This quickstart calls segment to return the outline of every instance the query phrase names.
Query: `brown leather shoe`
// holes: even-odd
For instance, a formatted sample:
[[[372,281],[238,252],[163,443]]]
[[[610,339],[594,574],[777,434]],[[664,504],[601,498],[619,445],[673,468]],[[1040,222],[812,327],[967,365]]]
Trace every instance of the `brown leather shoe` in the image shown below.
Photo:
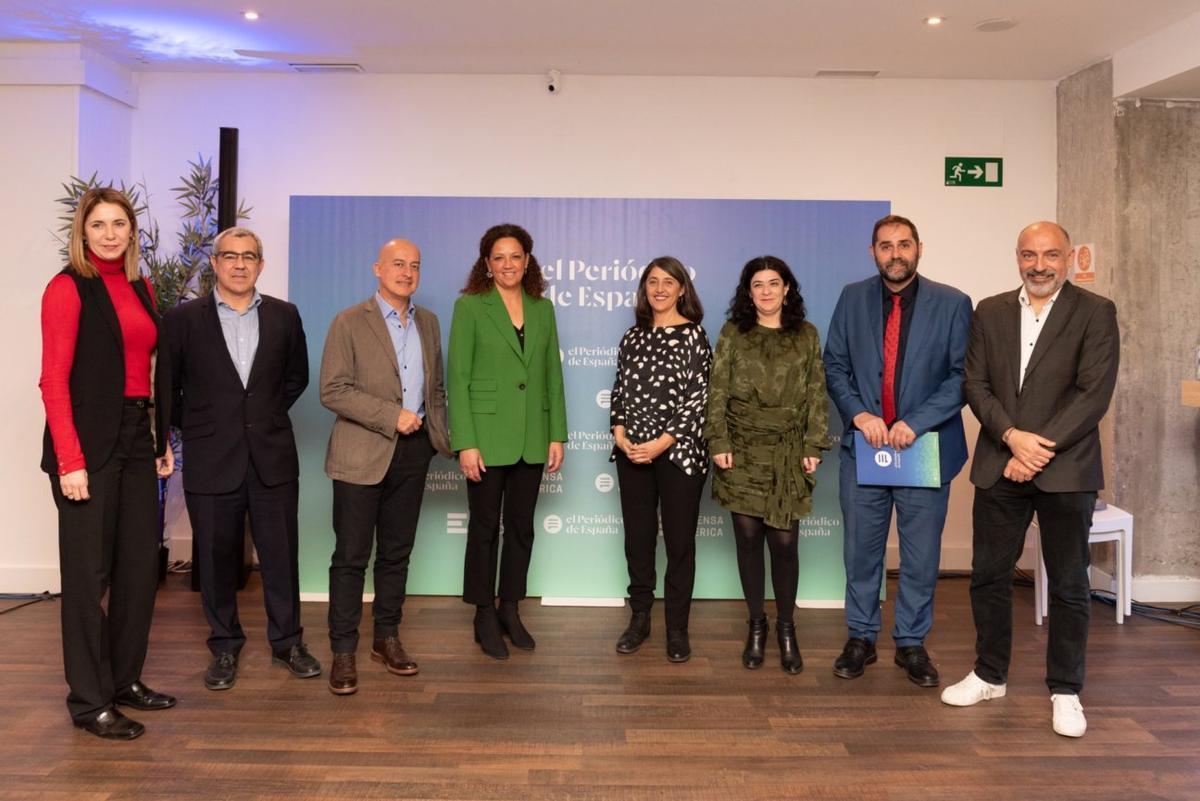
[[[405,676],[417,674],[419,669],[417,663],[408,656],[397,637],[393,636],[374,640],[371,655],[372,660],[382,662],[390,673]]]
[[[355,653],[334,653],[329,679],[329,690],[336,695],[345,695],[354,694],[357,690],[357,677]]]

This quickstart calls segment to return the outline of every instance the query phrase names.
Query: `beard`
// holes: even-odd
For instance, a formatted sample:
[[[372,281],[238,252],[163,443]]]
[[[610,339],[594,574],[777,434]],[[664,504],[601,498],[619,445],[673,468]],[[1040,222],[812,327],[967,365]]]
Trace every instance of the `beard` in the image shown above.
[[[1022,274],[1023,283],[1027,293],[1030,297],[1047,298],[1051,296],[1061,288],[1063,281],[1055,271],[1049,271],[1029,270]],[[1047,283],[1034,283],[1033,278],[1047,278],[1055,279]]]
[[[887,261],[876,260],[877,267],[882,278],[886,281],[893,284],[905,283],[916,273],[919,262],[919,256],[910,261],[897,256]]]

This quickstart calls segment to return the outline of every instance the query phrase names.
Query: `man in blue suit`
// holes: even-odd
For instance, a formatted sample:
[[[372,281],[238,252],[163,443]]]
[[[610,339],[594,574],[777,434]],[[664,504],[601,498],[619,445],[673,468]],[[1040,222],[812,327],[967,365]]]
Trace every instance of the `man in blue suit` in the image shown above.
[[[844,424],[840,457],[840,500],[844,519],[845,607],[849,638],[833,669],[836,676],[851,679],[862,675],[867,665],[876,661],[875,641],[880,628],[880,592],[886,547],[893,507],[896,511],[900,550],[900,576],[892,635],[896,645],[895,661],[918,686],[934,687],[940,678],[923,645],[932,624],[933,596],[939,568],[941,537],[947,510],[950,482],[968,459],[960,409],[964,404],[962,385],[972,311],[970,299],[961,291],[916,275],[922,248],[915,224],[903,217],[889,214],[874,225],[871,250],[880,275],[845,286],[832,316],[824,356],[828,389]],[[889,445],[901,451],[927,432],[938,432],[941,485],[937,489],[860,485],[857,480],[854,432],[859,431],[874,448]]]

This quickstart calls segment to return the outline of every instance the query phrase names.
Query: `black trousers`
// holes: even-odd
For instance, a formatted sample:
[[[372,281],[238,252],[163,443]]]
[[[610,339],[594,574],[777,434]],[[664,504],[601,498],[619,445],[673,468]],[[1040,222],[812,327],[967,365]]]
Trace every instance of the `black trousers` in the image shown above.
[[[69,691],[66,704],[73,719],[85,723],[110,707],[116,693],[139,680],[145,659],[157,585],[158,515],[158,491],[153,443],[146,406],[127,401],[123,409],[119,436],[112,456],[103,466],[88,473],[89,501],[72,501],[63,497],[58,475],[49,478],[59,518],[59,549],[62,589],[61,612],[64,665]]]
[[[522,460],[512,465],[487,467],[480,482],[467,482],[469,520],[464,565],[463,601],[479,606],[493,603],[497,594],[497,559],[500,548],[500,525],[503,518],[503,550],[499,560],[499,598],[505,601],[520,601],[526,597],[527,575],[531,559],[534,536],[534,515],[544,464],[527,464]]]
[[[630,581],[628,588],[631,610],[648,612],[653,604],[656,582],[656,556],[661,506],[661,526],[666,555],[664,590],[666,626],[668,630],[687,630],[695,577],[696,530],[705,474],[688,476],[664,455],[647,464],[634,464],[623,453],[617,452],[616,463],[624,530],[625,553]]]
[[[376,552],[373,572],[374,596],[372,607],[374,640],[396,636],[402,615],[410,557],[413,548],[428,469],[434,450],[425,431],[420,429],[409,436],[400,435],[385,477],[377,484],[363,485],[333,480],[333,525],[336,541],[329,572],[329,634],[333,653],[355,653],[358,644],[366,569],[374,546]]]
[[[977,636],[975,673],[982,679],[993,684],[1006,683],[1012,644],[1012,578],[1033,514],[1037,513],[1049,588],[1049,625],[1046,664],[1046,683],[1052,693],[1077,694],[1083,686],[1090,610],[1090,589],[1087,572],[1090,559],[1088,540],[1096,496],[1095,492],[1050,493],[1039,490],[1032,482],[1018,483],[1002,478],[989,489],[976,488],[973,509],[973,559],[970,592]]]
[[[199,564],[202,607],[211,630],[207,643],[211,653],[239,652],[246,640],[238,615],[237,596],[244,555],[245,520],[248,512],[252,539],[259,559],[268,624],[267,635],[273,651],[286,650],[302,641],[298,571],[298,480],[272,486],[263,485],[252,460],[248,460],[246,476],[238,488],[228,493],[215,494],[185,493]]]

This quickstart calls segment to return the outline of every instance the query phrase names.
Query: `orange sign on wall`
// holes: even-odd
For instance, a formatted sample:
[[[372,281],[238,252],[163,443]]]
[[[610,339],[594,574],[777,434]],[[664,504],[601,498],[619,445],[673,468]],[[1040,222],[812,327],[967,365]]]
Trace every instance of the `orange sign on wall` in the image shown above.
[[[1074,276],[1074,282],[1078,284],[1094,283],[1096,279],[1096,252],[1095,245],[1091,243],[1077,245],[1075,251]]]

